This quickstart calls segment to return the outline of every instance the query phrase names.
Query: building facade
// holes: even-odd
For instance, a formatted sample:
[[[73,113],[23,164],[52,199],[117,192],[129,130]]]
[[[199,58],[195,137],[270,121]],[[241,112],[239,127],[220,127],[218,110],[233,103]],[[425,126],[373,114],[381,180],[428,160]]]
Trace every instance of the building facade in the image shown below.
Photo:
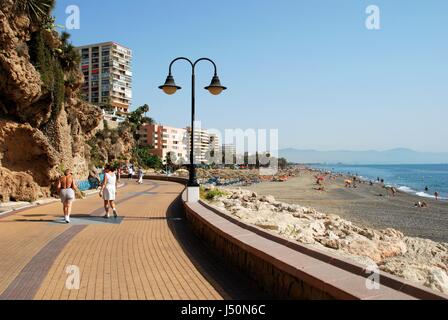
[[[223,144],[222,147],[222,151],[223,159],[222,163],[228,165],[238,164],[237,163],[237,154],[236,145],[232,144]]]
[[[84,83],[82,89],[82,93],[85,100],[93,104],[100,105],[110,105],[118,111],[127,113],[132,103],[132,50],[114,42],[102,43],[78,47],[81,57],[80,67],[84,77]]]
[[[167,159],[167,155],[171,155],[172,161],[177,163],[190,164],[190,128],[178,128],[157,124],[148,124],[141,127],[138,133],[140,137],[139,142],[139,146],[151,147],[151,153],[163,160]],[[218,163],[221,158],[221,152],[222,150],[218,136],[205,130],[196,129],[194,137],[195,139],[195,164],[205,164]],[[210,158],[215,156],[215,160]]]
[[[188,135],[186,129],[176,128],[162,125],[152,124],[142,126],[139,133],[140,137],[139,144],[143,146],[151,147],[151,153],[163,160],[166,160],[167,156],[170,155],[173,162],[187,163],[188,161],[187,143]]]
[[[210,133],[204,129],[194,129],[194,148],[195,146],[194,154],[194,158],[195,164],[208,164],[217,163],[221,157],[220,153],[221,151],[219,138],[216,134]],[[188,142],[187,148],[188,152],[188,158],[189,156],[191,139],[190,136],[191,132],[191,128],[187,126]]]

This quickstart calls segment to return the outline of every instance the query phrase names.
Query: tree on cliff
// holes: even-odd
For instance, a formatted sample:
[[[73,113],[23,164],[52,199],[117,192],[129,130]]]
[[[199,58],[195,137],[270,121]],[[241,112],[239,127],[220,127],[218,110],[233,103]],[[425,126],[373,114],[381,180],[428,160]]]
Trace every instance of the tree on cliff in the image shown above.
[[[148,123],[153,123],[153,120],[145,115],[149,110],[149,106],[146,104],[139,107],[134,111],[128,114],[125,121],[119,124],[117,128],[110,128],[106,124],[103,130],[97,132],[95,136],[88,143],[91,149],[91,160],[94,165],[99,165],[118,160],[124,161],[130,161],[138,163],[147,167],[158,167],[159,165],[156,158],[151,155],[148,148],[139,148],[138,145],[139,136],[138,132],[143,124]]]
[[[31,20],[38,23],[43,23],[48,16],[49,16],[55,5],[55,0],[16,0],[15,5],[18,12],[26,13]]]
[[[133,132],[134,138],[137,142],[140,138],[138,132],[143,124],[151,124],[154,122],[153,119],[145,116],[146,113],[149,112],[149,107],[146,103],[145,105],[139,107],[134,111],[129,114],[126,120],[122,125],[126,126]]]

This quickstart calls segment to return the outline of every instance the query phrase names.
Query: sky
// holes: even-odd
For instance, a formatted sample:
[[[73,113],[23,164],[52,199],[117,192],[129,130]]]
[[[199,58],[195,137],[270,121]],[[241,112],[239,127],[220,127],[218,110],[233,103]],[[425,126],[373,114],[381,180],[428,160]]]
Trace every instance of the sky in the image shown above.
[[[216,62],[222,83],[230,89],[219,96],[213,96],[201,89],[209,84],[213,73],[212,65],[201,63],[197,68],[197,117],[205,128],[220,129],[279,129],[279,148],[290,148],[325,150],[382,150],[401,148],[437,152],[448,151],[448,23],[446,18],[448,0],[413,1],[399,0],[229,0],[225,1],[143,0],[58,0],[55,14],[58,24],[65,24],[67,5],[77,5],[80,10],[80,30],[70,30],[74,46],[107,41],[114,41],[133,49],[133,108],[147,103],[151,108],[150,116],[160,123],[171,126],[184,127],[190,123],[190,70],[187,64],[180,62],[174,66],[173,75],[183,90],[173,96],[164,95],[157,87],[165,82],[170,61],[180,55],[194,59],[208,56]],[[364,24],[368,16],[365,9],[372,4],[380,8],[380,30],[368,30]]]

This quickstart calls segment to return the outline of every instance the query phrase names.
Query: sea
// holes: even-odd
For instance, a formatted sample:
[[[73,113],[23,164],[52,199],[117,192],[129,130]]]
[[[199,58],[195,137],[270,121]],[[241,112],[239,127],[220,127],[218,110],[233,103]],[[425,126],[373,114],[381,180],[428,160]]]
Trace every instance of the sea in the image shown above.
[[[338,173],[356,175],[363,179],[370,181],[377,181],[377,178],[384,179],[386,185],[393,186],[402,191],[423,197],[434,198],[434,193],[438,192],[441,199],[448,200],[448,164],[426,164],[404,165],[345,165],[343,164],[331,165],[318,164],[309,166],[313,168]],[[427,186],[428,191],[424,191]]]

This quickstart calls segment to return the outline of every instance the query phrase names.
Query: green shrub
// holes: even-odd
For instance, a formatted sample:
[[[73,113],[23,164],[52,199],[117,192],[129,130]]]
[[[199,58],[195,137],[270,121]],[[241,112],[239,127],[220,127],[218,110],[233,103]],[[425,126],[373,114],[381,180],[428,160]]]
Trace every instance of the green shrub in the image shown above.
[[[206,200],[214,200],[214,199],[226,196],[228,194],[224,191],[219,189],[211,189],[213,190],[206,191],[204,195]]]
[[[134,157],[140,165],[141,165],[147,168],[159,169],[163,166],[161,159],[160,159],[156,156],[152,155],[149,148],[147,147],[138,147],[134,149]]]

